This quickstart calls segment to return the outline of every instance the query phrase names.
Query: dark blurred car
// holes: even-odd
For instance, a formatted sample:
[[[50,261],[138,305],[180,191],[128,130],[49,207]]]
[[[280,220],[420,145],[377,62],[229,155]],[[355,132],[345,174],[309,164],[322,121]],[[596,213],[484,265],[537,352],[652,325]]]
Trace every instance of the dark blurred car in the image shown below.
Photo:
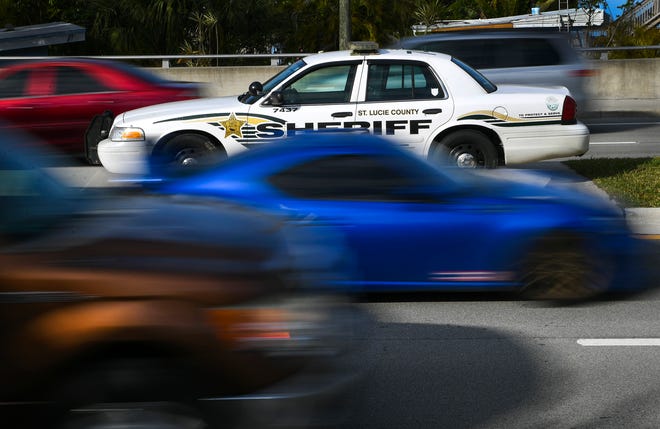
[[[114,115],[137,108],[160,103],[202,97],[202,87],[197,83],[185,83],[166,80],[152,73],[124,63],[92,59],[53,59],[15,63],[0,69],[0,119],[11,122],[14,126],[28,131],[59,149],[71,153],[82,154],[84,149],[89,162],[98,163],[93,146],[91,154],[86,148],[85,133],[93,118],[106,112],[110,125]]]
[[[434,290],[441,291],[517,290],[532,298],[555,299],[582,299],[609,290],[635,288],[642,285],[634,281],[642,271],[635,269],[640,243],[631,235],[620,208],[598,196],[572,190],[505,180],[455,168],[434,166],[407,150],[374,136],[351,133],[312,133],[240,154],[207,171],[186,179],[163,183],[159,192],[221,198],[251,205],[299,219],[312,219],[320,224],[334,226],[345,234],[357,275],[336,285],[352,292]]]
[[[524,84],[538,86],[564,86],[568,88],[581,111],[589,110],[589,98],[587,80],[596,73],[572,46],[568,35],[557,31],[493,30],[457,31],[436,33],[401,39],[394,47],[447,53],[464,61],[478,70],[495,84]]]
[[[4,427],[151,428],[227,427],[247,421],[249,427],[264,427],[273,421],[292,427],[325,411],[336,417],[342,410],[335,406],[356,375],[337,361],[348,348],[352,309],[323,290],[342,254],[329,235],[303,223],[294,225],[248,208],[213,200],[159,197],[109,198],[107,194],[89,196],[62,186],[34,166],[35,154],[16,148],[23,144],[6,133],[0,137],[0,374],[0,419]]]

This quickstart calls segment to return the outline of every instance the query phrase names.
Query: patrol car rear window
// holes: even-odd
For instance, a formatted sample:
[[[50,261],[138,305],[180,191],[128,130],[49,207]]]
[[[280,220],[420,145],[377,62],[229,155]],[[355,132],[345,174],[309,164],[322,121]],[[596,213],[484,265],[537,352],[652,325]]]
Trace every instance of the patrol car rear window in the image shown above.
[[[462,61],[454,57],[450,60],[462,69],[471,76],[474,80],[478,82],[487,93],[491,93],[497,90],[497,86],[476,70]]]

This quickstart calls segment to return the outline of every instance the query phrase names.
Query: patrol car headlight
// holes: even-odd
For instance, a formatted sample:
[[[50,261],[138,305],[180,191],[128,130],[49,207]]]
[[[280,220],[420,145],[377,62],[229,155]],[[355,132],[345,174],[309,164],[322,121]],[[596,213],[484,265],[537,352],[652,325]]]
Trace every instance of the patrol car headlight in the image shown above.
[[[145,136],[144,131],[140,128],[134,127],[113,127],[110,133],[110,140],[115,141],[145,141]]]

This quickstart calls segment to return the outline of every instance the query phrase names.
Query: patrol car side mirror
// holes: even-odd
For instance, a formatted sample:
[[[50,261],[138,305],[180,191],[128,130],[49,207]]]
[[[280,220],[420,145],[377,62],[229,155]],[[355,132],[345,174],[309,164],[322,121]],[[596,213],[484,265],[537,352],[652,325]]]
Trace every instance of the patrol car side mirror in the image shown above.
[[[260,95],[263,91],[263,86],[261,82],[255,81],[250,84],[249,87],[248,91],[252,96],[256,96]]]
[[[279,106],[284,104],[284,97],[282,92],[280,91],[273,91],[270,96],[269,99],[271,105],[275,106]]]

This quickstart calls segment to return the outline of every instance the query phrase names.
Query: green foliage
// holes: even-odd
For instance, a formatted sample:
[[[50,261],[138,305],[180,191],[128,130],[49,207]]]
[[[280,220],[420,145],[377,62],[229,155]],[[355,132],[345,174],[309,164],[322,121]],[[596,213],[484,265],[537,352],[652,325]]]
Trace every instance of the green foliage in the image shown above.
[[[7,23],[18,26],[61,21],[70,22],[86,28],[86,41],[78,44],[60,45],[52,48],[58,55],[149,55],[190,53],[227,54],[252,53],[266,53],[274,43],[284,47],[283,52],[313,52],[321,50],[333,50],[338,48],[338,2],[325,0],[53,0],[0,0],[0,25]],[[383,45],[391,43],[396,38],[409,35],[411,25],[415,23],[413,13],[417,0],[352,0],[352,40],[374,40]]]
[[[660,29],[656,28],[636,28],[629,32],[618,33],[614,41],[616,46],[643,46],[660,45]],[[615,59],[632,58],[654,58],[660,56],[660,50],[656,49],[641,49],[635,50],[614,51],[609,54],[609,58]]]
[[[609,23],[602,34],[596,37],[591,40],[591,46],[598,47],[641,46],[660,45],[660,29],[654,28],[635,27],[632,21],[627,18],[626,14],[630,12],[636,4],[634,0],[629,0],[619,7],[622,11],[622,15],[616,20]],[[609,52],[608,56],[612,59],[637,58],[653,58],[660,55],[660,50],[646,49],[641,50],[621,50]],[[593,0],[580,0],[583,1],[595,1]]]
[[[519,15],[529,13],[530,9],[529,5],[529,1],[525,0],[475,0],[479,14],[478,18],[493,18],[505,16]]]
[[[564,163],[581,175],[589,179],[615,199],[621,205],[627,207],[660,207],[660,158],[623,158],[601,159],[590,159],[570,161]]]
[[[447,13],[447,7],[439,0],[420,0],[417,4],[413,15],[418,23],[429,27],[438,21],[446,17]]]

